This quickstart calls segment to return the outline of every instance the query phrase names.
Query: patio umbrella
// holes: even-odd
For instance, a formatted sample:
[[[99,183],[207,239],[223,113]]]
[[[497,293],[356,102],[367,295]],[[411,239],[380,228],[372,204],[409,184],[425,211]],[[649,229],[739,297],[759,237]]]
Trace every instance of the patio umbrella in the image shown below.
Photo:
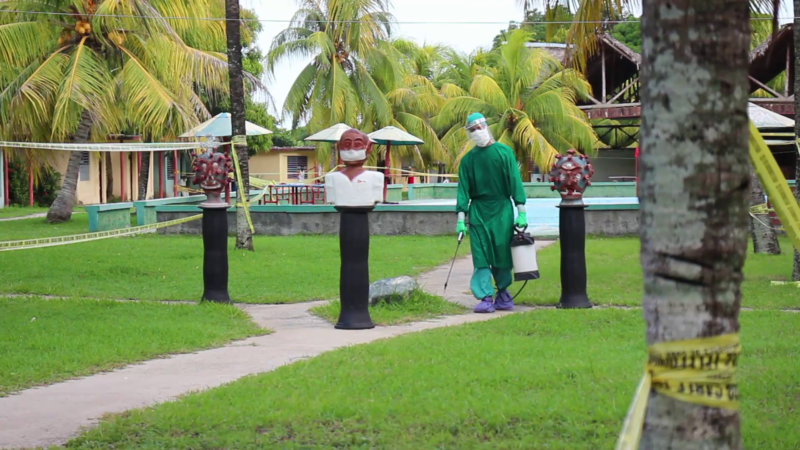
[[[344,133],[354,127],[342,123],[337,124],[318,132],[304,139],[304,141],[317,142],[338,143]],[[332,159],[331,163],[334,164],[335,147],[331,153]],[[337,158],[338,164],[341,164],[341,160]]]
[[[198,137],[208,137],[209,135],[215,137],[228,137],[232,136],[232,132],[231,117],[230,113],[223,112],[203,123],[194,127],[180,136],[181,138]],[[272,131],[254,124],[250,122],[246,122],[246,136],[254,136],[272,134]]]
[[[181,138],[232,137],[231,113],[223,112],[206,121],[196,126],[179,136]],[[272,131],[247,121],[246,120],[245,125],[246,136],[254,136],[272,134]],[[226,198],[230,198],[230,185],[226,185]],[[229,153],[226,149],[225,154]],[[177,164],[177,156],[175,159]]]
[[[390,182],[389,168],[391,165],[391,148],[392,144],[397,145],[413,145],[424,144],[424,141],[394,126],[388,126],[372,133],[368,135],[374,142],[382,145],[386,145],[386,153],[384,174]],[[384,203],[386,202],[388,185],[388,182],[384,184]]]

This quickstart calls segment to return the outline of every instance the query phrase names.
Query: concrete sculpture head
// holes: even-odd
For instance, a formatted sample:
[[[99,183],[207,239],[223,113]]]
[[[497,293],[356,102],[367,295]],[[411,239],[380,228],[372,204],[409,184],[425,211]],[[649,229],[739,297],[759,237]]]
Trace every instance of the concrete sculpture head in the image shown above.
[[[220,194],[229,181],[228,175],[231,171],[232,166],[230,157],[224,154],[215,152],[214,149],[210,149],[198,156],[197,156],[193,164],[193,168],[195,175],[193,183],[198,184],[206,192],[208,204],[223,203],[220,198]]]
[[[325,190],[327,203],[332,203],[337,206],[350,207],[372,207],[383,200],[383,191],[384,175],[379,172],[365,170],[363,166],[374,148],[369,136],[357,129],[350,129],[343,134],[337,146],[340,157],[346,166],[342,171],[331,173],[325,176]]]
[[[348,168],[362,167],[371,153],[373,145],[371,141],[367,135],[359,130],[355,129],[350,129],[343,134],[340,140],[337,144],[337,149],[342,160]]]
[[[581,200],[585,191],[591,184],[591,178],[594,174],[594,170],[590,162],[588,157],[579,154],[573,149],[569,149],[567,155],[557,155],[556,160],[549,175],[550,181],[554,183],[550,190],[557,190],[561,195],[563,200]]]

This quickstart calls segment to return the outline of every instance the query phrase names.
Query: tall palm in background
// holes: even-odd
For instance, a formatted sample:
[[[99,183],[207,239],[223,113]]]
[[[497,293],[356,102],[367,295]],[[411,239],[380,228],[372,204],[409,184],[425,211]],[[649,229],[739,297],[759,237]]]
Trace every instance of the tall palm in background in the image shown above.
[[[587,81],[576,71],[563,68],[556,58],[546,51],[528,48],[525,44],[530,40],[530,33],[520,29],[511,34],[507,43],[497,49],[493,66],[477,70],[467,92],[460,87],[445,82],[441,90],[451,94],[433,123],[445,134],[441,141],[457,154],[458,162],[469,149],[470,141],[464,128],[465,120],[470,113],[478,111],[484,114],[496,139],[514,149],[525,170],[530,160],[544,171],[548,171],[556,154],[574,148],[584,153],[593,153],[597,137],[584,113],[576,105],[576,101],[587,97],[591,88]],[[460,91],[459,95],[451,95]]]
[[[284,105],[284,113],[291,116],[293,129],[303,120],[308,120],[308,133],[314,133],[337,123],[345,123],[355,127],[363,114],[369,114],[379,126],[392,124],[392,111],[385,94],[401,84],[403,76],[396,60],[389,56],[394,50],[390,42],[392,17],[389,0],[299,0],[300,8],[294,16],[288,28],[276,36],[268,55],[267,68],[273,74],[277,64],[290,57],[313,57],[312,61],[303,69],[291,88]],[[329,147],[320,146],[319,160],[328,161]],[[376,78],[380,78],[384,86],[380,87]]]
[[[221,21],[169,19],[173,17],[220,17],[223,11],[221,1],[200,0],[189,3],[166,0],[90,0],[82,1],[48,0],[41,1],[0,2],[0,61],[5,67],[0,73],[0,131],[1,137],[24,140],[62,142],[71,138],[74,142],[103,141],[109,132],[133,130],[148,139],[172,137],[209,116],[197,91],[213,97],[227,92],[227,65],[224,55],[214,51],[224,40],[224,29]],[[72,152],[62,188],[48,213],[48,221],[55,222],[69,220],[74,206],[81,152]],[[54,15],[35,13],[40,11],[58,13]],[[145,20],[134,16],[149,16]]]
[[[239,0],[226,0],[226,29],[230,95],[232,136],[246,136],[245,101],[242,61],[242,37],[240,29],[240,9]],[[232,139],[231,151],[236,152],[241,178],[237,178],[238,186],[236,217],[236,224],[237,236],[235,248],[254,251],[252,235],[246,216],[244,203],[249,200],[249,160],[248,149],[246,139],[243,145],[236,145]]]

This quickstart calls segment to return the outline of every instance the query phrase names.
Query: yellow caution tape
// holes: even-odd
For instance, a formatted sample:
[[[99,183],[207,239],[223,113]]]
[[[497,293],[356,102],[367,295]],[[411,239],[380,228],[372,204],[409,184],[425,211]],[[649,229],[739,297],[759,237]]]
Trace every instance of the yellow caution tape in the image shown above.
[[[617,450],[638,450],[648,401],[651,390],[678,400],[698,405],[735,410],[739,409],[739,399],[736,369],[741,348],[739,334],[735,333],[706,338],[658,343],[648,347],[648,360],[645,374],[638,387],[624,423],[622,432],[615,448]]]
[[[231,142],[232,145],[240,145],[242,146],[247,145],[246,139],[246,135],[237,135],[232,137]]]
[[[149,231],[185,223],[202,218],[202,214],[160,223],[108,231],[83,234],[66,236],[47,238],[24,240],[0,242],[0,251],[8,251],[47,247],[80,243],[104,239],[138,234]]]
[[[247,193],[243,196],[241,195],[237,196],[237,206],[242,205],[251,233],[255,232],[254,228],[250,214],[248,205],[249,201],[245,198],[240,200],[239,197],[246,197]],[[246,190],[244,185],[242,182],[243,179],[239,165],[237,152],[234,148],[230,153],[232,154],[237,178],[239,189],[240,194]]]
[[[768,197],[774,208],[787,234],[796,248],[800,249],[800,207],[793,194],[775,159],[755,125],[750,120],[750,129],[749,148],[751,161]]]

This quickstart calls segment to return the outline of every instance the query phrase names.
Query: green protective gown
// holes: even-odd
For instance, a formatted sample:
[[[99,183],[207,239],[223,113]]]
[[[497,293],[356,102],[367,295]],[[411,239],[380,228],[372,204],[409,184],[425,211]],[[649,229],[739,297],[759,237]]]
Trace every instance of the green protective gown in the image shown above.
[[[500,269],[512,269],[512,263],[510,243],[513,235],[514,216],[511,199],[515,205],[525,205],[526,195],[515,156],[511,148],[501,143],[495,143],[485,148],[475,147],[464,156],[460,164],[456,212],[465,212],[468,218],[473,264],[475,269],[489,268]]]

